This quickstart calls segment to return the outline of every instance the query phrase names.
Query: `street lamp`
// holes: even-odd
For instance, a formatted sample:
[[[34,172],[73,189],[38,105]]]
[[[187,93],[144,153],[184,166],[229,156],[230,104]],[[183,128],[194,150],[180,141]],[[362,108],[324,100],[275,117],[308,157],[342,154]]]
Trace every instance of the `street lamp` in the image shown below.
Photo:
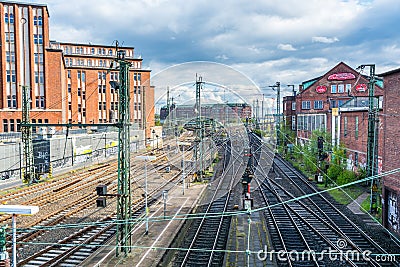
[[[177,146],[182,145],[182,190],[183,196],[185,193],[185,175],[186,177],[185,170],[185,161],[184,154],[185,150],[184,149],[185,145],[191,145],[191,143],[187,142],[177,142]]]
[[[153,128],[152,133],[153,138],[152,145],[154,151],[155,134],[155,130]]]
[[[159,147],[158,144],[158,140],[159,136],[157,135],[156,135],[157,149],[157,151]]]
[[[135,158],[140,160],[144,160],[145,162],[145,214],[146,230],[145,234],[148,235],[149,229],[149,220],[148,216],[149,214],[148,201],[148,197],[147,178],[147,161],[151,161],[156,159],[156,157],[154,156],[136,156]]]
[[[17,267],[17,263],[16,244],[16,216],[19,215],[32,215],[36,214],[39,210],[39,206],[35,206],[13,205],[0,205],[0,213],[4,214],[11,214],[12,216],[12,265],[13,267]]]
[[[138,135],[135,135],[135,140],[136,154],[138,151]]]

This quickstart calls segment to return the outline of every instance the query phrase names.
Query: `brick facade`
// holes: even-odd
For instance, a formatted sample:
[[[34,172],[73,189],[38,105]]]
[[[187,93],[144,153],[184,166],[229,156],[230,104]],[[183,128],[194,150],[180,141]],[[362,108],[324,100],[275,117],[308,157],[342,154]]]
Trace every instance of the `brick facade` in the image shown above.
[[[384,78],[385,91],[384,102],[383,131],[384,134],[383,139],[384,154],[383,161],[383,171],[390,171],[399,168],[400,145],[398,136],[400,129],[399,123],[400,113],[400,68],[383,74],[379,75]],[[396,173],[391,175],[383,177],[383,222],[384,226],[395,232],[400,233],[400,173]]]
[[[332,136],[332,145],[343,144],[346,148],[349,168],[365,167],[366,162],[368,123],[368,103],[365,108],[362,104],[368,99],[368,79],[341,61],[340,63],[326,73],[322,76],[303,82],[300,92],[296,98],[296,102],[297,136],[300,141],[304,141],[310,138],[312,131],[318,128],[324,130]],[[374,95],[382,98],[384,92],[381,84],[375,85]],[[382,150],[378,150],[378,157],[380,171],[382,164]],[[383,138],[382,127],[379,127],[379,144],[382,144]],[[358,103],[353,105],[354,99],[358,99]]]
[[[0,79],[0,132],[10,132],[18,131],[21,119],[22,97],[22,85],[29,86],[32,100],[31,117],[33,123],[113,123],[118,117],[118,92],[111,86],[110,81],[119,81],[118,72],[114,67],[117,54],[116,46],[109,46],[58,42],[49,40],[49,17],[47,5],[0,1],[0,13],[1,17],[0,30],[2,51],[0,55],[1,62]],[[126,52],[125,59],[131,63],[130,71],[131,119],[134,127],[142,129],[154,126],[154,88],[150,86],[150,71],[142,69],[142,59],[134,57],[134,47],[118,47]],[[19,62],[28,62],[23,65]]]
[[[296,121],[296,97],[294,96],[285,96],[287,97],[283,97],[283,112],[285,127],[287,129],[291,129],[292,131],[296,131],[296,126],[297,128]]]

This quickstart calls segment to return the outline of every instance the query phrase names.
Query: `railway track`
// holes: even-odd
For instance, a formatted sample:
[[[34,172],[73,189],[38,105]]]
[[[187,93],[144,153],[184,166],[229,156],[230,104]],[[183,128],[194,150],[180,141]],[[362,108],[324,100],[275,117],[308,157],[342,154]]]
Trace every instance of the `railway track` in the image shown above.
[[[93,224],[77,230],[73,233],[54,244],[50,245],[18,263],[21,266],[76,266],[100,247],[106,244],[116,233],[116,214],[105,217]],[[160,185],[149,193],[149,200],[148,205],[150,205],[158,199],[160,199],[162,190],[169,189],[177,184],[180,177],[180,172],[169,180]],[[132,220],[135,225],[139,224],[144,220],[143,216],[145,207],[144,204],[144,198],[140,198],[135,200],[133,208]]]
[[[224,259],[224,252],[222,252],[225,248],[230,226],[231,218],[230,216],[225,217],[220,215],[230,210],[230,203],[234,186],[235,176],[240,175],[245,167],[242,157],[242,153],[238,153],[228,147],[229,153],[223,157],[235,163],[230,165],[222,174],[223,177],[215,177],[218,181],[218,185],[213,192],[208,192],[211,194],[207,198],[208,205],[204,205],[198,212],[202,218],[192,220],[190,226],[190,230],[186,233],[184,242],[179,246],[184,248],[175,256],[173,266],[221,266]],[[221,167],[225,164],[221,163]],[[217,214],[218,216],[212,216]]]
[[[315,194],[319,191],[292,167],[279,157],[274,157],[274,168],[278,173],[279,179],[268,178],[268,175],[259,169],[254,180],[258,183],[258,196],[267,204],[268,208],[265,213],[268,222],[270,234],[274,248],[275,254],[264,254],[277,259],[278,251],[285,260],[276,262],[280,266],[398,266],[399,262],[379,262],[374,255],[386,255],[390,252],[378,241],[373,239],[357,225],[353,222],[322,194]],[[300,252],[305,251],[312,255],[302,260],[289,257],[305,254],[290,254],[291,251]],[[309,193],[314,195],[304,198]]]
[[[0,200],[12,204],[36,205],[40,207],[40,212],[34,217],[20,217],[18,224],[20,228],[26,229],[17,235],[17,241],[19,258],[26,259],[41,250],[45,250],[46,243],[57,243],[57,238],[62,239],[66,236],[70,236],[74,229],[65,229],[51,230],[52,226],[56,229],[59,224],[81,223],[98,221],[100,217],[115,213],[115,203],[110,203],[109,207],[105,208],[103,212],[99,212],[95,205],[97,197],[95,189],[98,184],[104,184],[108,185],[109,193],[116,193],[117,187],[116,181],[117,167],[116,161],[81,171],[75,171],[55,179],[18,190],[1,196]],[[165,163],[161,165],[158,161],[165,160],[165,155],[161,153],[148,173],[149,177],[153,176],[165,178],[154,182],[149,178],[149,192],[154,188],[159,188],[161,181],[171,181],[164,176]],[[133,200],[133,204],[137,204],[142,202],[141,190],[143,192],[143,171],[141,165],[136,165],[131,168],[131,172],[136,174],[136,179],[132,182]],[[7,223],[11,217],[3,215],[0,219],[3,223]],[[155,198],[161,195],[154,191],[153,197]],[[175,180],[180,175],[175,172],[174,177]],[[178,156],[174,160],[180,159]],[[142,213],[144,209],[139,209]]]

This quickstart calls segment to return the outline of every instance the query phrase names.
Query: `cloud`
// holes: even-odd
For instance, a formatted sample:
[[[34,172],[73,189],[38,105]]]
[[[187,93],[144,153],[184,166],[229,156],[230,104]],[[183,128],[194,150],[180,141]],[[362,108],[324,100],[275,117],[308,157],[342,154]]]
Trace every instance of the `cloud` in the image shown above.
[[[225,0],[217,1],[203,0],[197,1],[175,0],[171,1],[161,0],[115,0],[111,2],[106,0],[53,0],[48,3],[50,18],[50,39],[58,41],[88,43],[111,45],[115,39],[126,45],[134,46],[136,55],[142,54],[143,66],[156,72],[174,64],[191,61],[215,61],[233,66],[249,76],[258,84],[272,84],[279,80],[286,84],[297,84],[322,74],[342,60],[351,66],[372,62],[376,64],[378,73],[381,65],[386,69],[400,65],[399,55],[400,33],[394,25],[400,25],[398,0],[371,0],[366,1],[350,0],[301,1],[295,0],[276,1],[272,0],[254,0],[250,3],[244,0],[231,1]],[[41,4],[44,0],[30,0]],[[369,21],[373,16],[374,22]]]
[[[312,37],[312,42],[327,43],[328,43],[328,44],[337,42],[340,40],[336,37],[331,38],[327,37],[323,37],[322,36],[318,37]]]
[[[278,49],[286,51],[295,51],[298,49],[294,48],[291,44],[279,44],[277,47]]]

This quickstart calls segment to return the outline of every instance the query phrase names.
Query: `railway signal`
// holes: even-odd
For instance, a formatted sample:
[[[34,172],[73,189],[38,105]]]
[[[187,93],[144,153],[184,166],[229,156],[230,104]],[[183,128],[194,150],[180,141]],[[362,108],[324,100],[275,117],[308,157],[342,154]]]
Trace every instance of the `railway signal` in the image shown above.
[[[98,196],[100,196],[96,201],[96,206],[99,207],[106,207],[106,197],[105,197],[107,194],[107,186],[105,185],[98,185],[96,188],[96,192]]]

